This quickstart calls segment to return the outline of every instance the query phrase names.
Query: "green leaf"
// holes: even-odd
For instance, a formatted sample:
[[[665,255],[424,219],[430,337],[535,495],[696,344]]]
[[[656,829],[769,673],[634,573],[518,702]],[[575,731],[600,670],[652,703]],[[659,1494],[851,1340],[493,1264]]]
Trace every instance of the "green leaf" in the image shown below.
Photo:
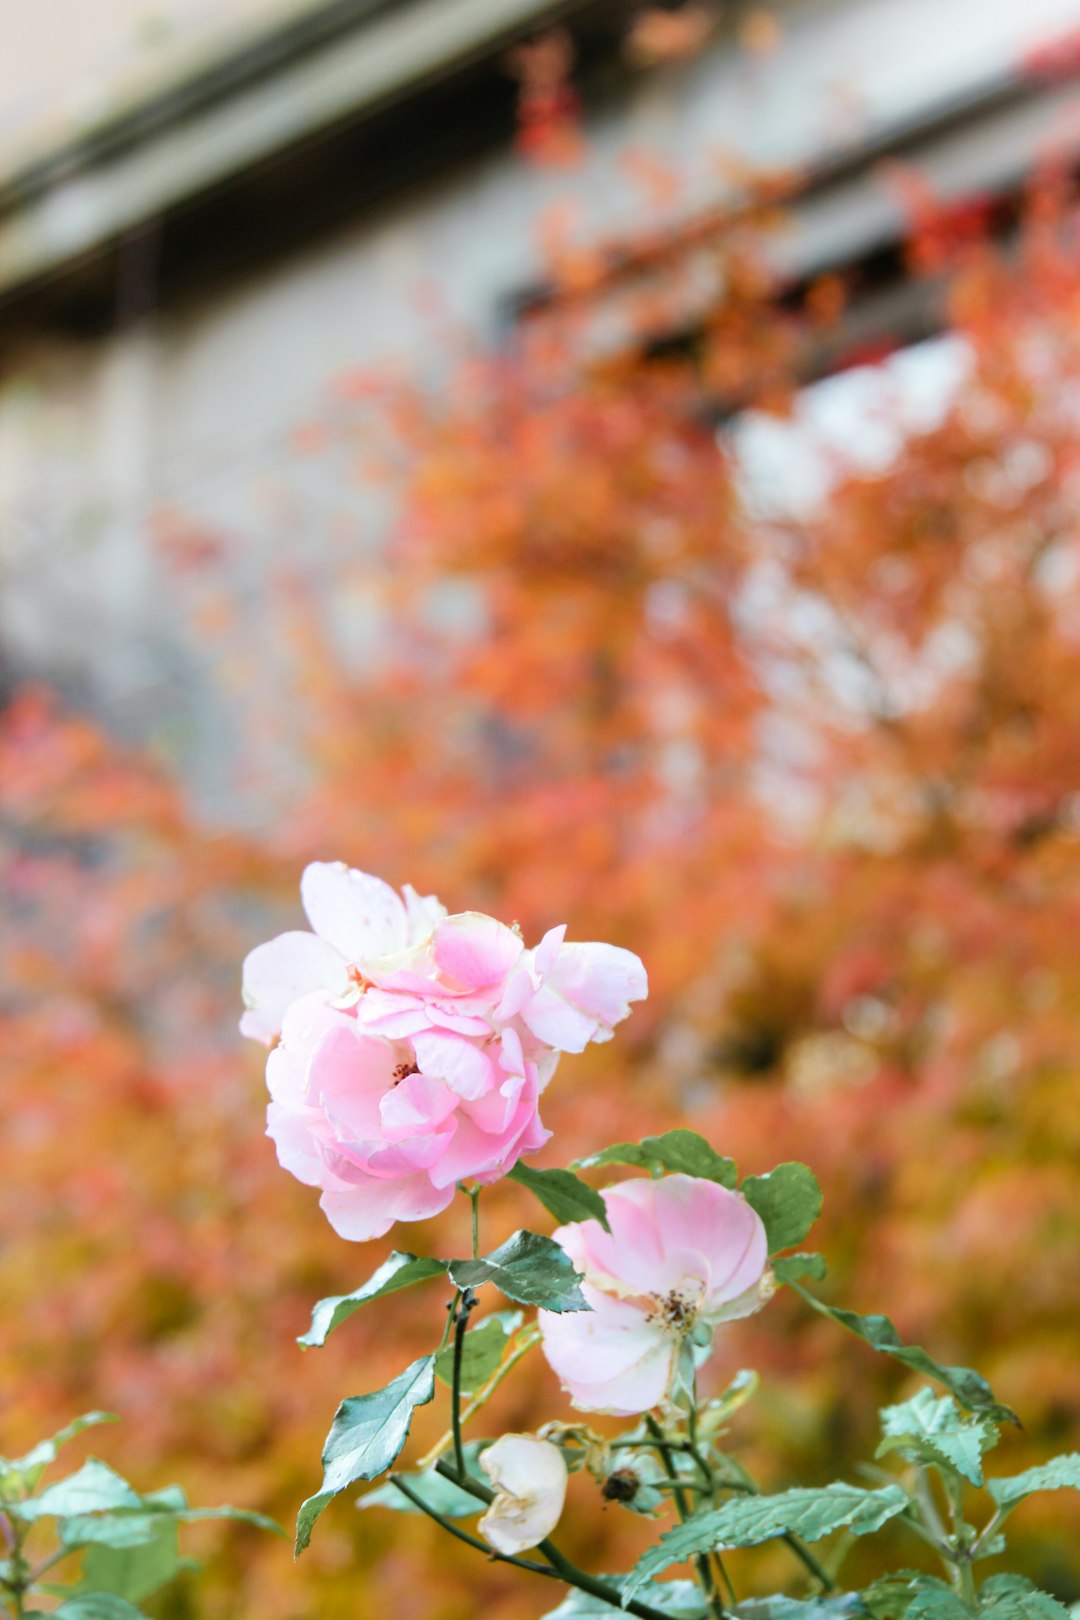
[[[686,1579],[652,1585],[649,1590],[649,1605],[675,1620],[705,1620],[709,1610],[700,1588],[693,1582]],[[622,1613],[622,1609],[584,1592],[573,1590],[559,1606],[544,1616],[542,1620],[607,1620]],[[627,1578],[619,1576],[603,1576],[605,1580],[617,1591],[621,1592]]]
[[[971,1620],[973,1611],[961,1598],[942,1583],[923,1581],[914,1593],[905,1613],[905,1620]]]
[[[658,1136],[645,1137],[640,1143],[621,1142],[576,1162],[577,1167],[586,1168],[612,1164],[623,1164],[646,1169],[653,1173],[667,1172],[682,1173],[715,1181],[733,1190],[737,1181],[737,1170],[733,1160],[720,1156],[698,1133],[685,1129],[675,1129]]]
[[[495,1312],[466,1333],[463,1343],[460,1388],[467,1394],[473,1393],[492,1375],[501,1363],[509,1338],[521,1326],[523,1319],[522,1312]],[[435,1374],[447,1387],[453,1384],[454,1346],[452,1342],[437,1354],[435,1362]]]
[[[122,1597],[106,1592],[87,1592],[75,1593],[63,1601],[52,1613],[54,1620],[145,1620],[140,1610]]]
[[[802,1241],[818,1217],[822,1206],[822,1194],[816,1178],[807,1165],[796,1162],[785,1162],[766,1175],[745,1177],[739,1190],[761,1218],[766,1230],[770,1255]]]
[[[1070,1620],[1070,1610],[1053,1596],[1035,1587],[1028,1579],[1015,1575],[998,1575],[986,1580],[980,1591],[980,1614],[996,1620]]]
[[[938,1588],[952,1596],[952,1588],[937,1578],[915,1570],[905,1569],[889,1573],[872,1583],[861,1594],[862,1604],[874,1620],[904,1620],[909,1607],[922,1586],[926,1585]]]
[[[574,1223],[592,1219],[599,1221],[605,1231],[609,1230],[605,1204],[601,1195],[569,1169],[534,1169],[519,1161],[508,1174],[508,1178],[528,1188],[555,1219],[561,1223]]]
[[[136,1604],[173,1578],[177,1572],[180,1559],[177,1520],[169,1514],[141,1515],[147,1534],[141,1543],[120,1544],[97,1541],[87,1546],[83,1559],[83,1587],[85,1591],[108,1592]]]
[[[879,1457],[896,1450],[909,1461],[919,1464],[934,1464],[960,1474],[977,1487],[983,1484],[982,1456],[998,1442],[998,1429],[987,1417],[979,1415],[965,1416],[949,1395],[938,1397],[925,1387],[907,1402],[883,1408],[881,1415],[884,1438],[875,1454]]]
[[[773,1274],[778,1283],[788,1283],[796,1281],[805,1275],[818,1281],[823,1280],[828,1270],[823,1255],[816,1253],[798,1253],[793,1255],[778,1257],[772,1261]]]
[[[118,1549],[139,1546],[155,1540],[160,1524],[167,1521],[175,1524],[219,1520],[241,1522],[283,1536],[284,1532],[275,1521],[257,1512],[225,1506],[197,1509],[188,1508],[182,1492],[175,1486],[141,1498],[139,1508],[118,1508],[105,1513],[71,1516],[63,1519],[59,1527],[60,1540],[69,1548],[99,1544]]]
[[[348,1398],[338,1408],[323,1449],[324,1478],[320,1492],[303,1503],[297,1521],[295,1551],[298,1556],[309,1543],[313,1525],[333,1497],[352,1482],[374,1478],[390,1466],[405,1445],[414,1408],[432,1400],[434,1392],[434,1355],[427,1355],[419,1358],[381,1390],[363,1396]]]
[[[987,1489],[997,1505],[1002,1508],[1011,1507],[1033,1493],[1064,1488],[1080,1490],[1080,1453],[1070,1453],[1055,1458],[1046,1464],[1034,1467],[1014,1477],[992,1479],[987,1482]]]
[[[395,1250],[367,1281],[350,1294],[325,1298],[317,1303],[313,1310],[311,1328],[296,1341],[305,1348],[322,1346],[330,1333],[363,1305],[373,1300],[445,1273],[447,1262],[417,1256]]]
[[[79,1514],[102,1512],[117,1508],[140,1507],[143,1500],[125,1480],[97,1459],[90,1459],[75,1473],[47,1487],[35,1498],[7,1506],[5,1510],[24,1521],[32,1521],[49,1516],[63,1518]]]
[[[715,1549],[746,1547],[793,1532],[810,1542],[843,1527],[854,1535],[871,1533],[909,1506],[909,1497],[898,1485],[870,1490],[840,1482],[820,1488],[796,1488],[773,1496],[735,1497],[720,1507],[695,1514],[660,1538],[660,1542],[642,1556],[626,1584],[624,1602],[670,1565]]]
[[[851,1620],[855,1617],[865,1615],[861,1599],[858,1593],[844,1593],[828,1597],[822,1596],[805,1599],[794,1599],[781,1594],[761,1598],[744,1600],[738,1604],[732,1612],[740,1620]]]
[[[460,1289],[476,1288],[490,1281],[508,1297],[519,1303],[536,1306],[559,1313],[590,1309],[579,1288],[580,1277],[566,1253],[553,1239],[526,1231],[518,1231],[488,1256],[474,1260],[453,1260],[449,1266],[451,1278]]]
[[[1008,1422],[1019,1425],[1019,1420],[1011,1409],[997,1401],[989,1384],[980,1374],[968,1368],[942,1366],[920,1347],[906,1344],[890,1319],[882,1315],[863,1315],[826,1304],[789,1277],[786,1283],[815,1310],[847,1329],[879,1352],[886,1354],[910,1368],[934,1379],[951,1392],[965,1409],[981,1413],[996,1422]]]
[[[90,1427],[120,1421],[115,1414],[99,1411],[94,1411],[78,1417],[50,1438],[40,1442],[28,1453],[17,1459],[0,1459],[0,1483],[13,1484],[18,1488],[33,1490],[45,1468],[54,1460],[63,1446]]]

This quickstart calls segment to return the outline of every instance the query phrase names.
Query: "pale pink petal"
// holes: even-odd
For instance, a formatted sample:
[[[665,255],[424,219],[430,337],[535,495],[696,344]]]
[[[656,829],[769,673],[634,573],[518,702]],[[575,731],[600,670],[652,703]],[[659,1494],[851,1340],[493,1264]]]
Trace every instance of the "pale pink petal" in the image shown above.
[[[452,983],[462,988],[473,989],[502,983],[521,955],[524,948],[520,937],[512,930],[495,919],[476,912],[467,912],[448,917],[437,925],[434,936],[434,959],[440,971]]]
[[[392,1040],[406,1039],[430,1026],[430,1021],[424,1002],[419,998],[373,987],[366,990],[357,1003],[357,1019],[364,1029]]]
[[[632,952],[609,944],[572,942],[561,946],[547,975],[547,981],[564,999],[595,1016],[599,1024],[610,1029],[628,1015],[631,1003],[645,998],[648,992],[647,977],[641,960]]]
[[[392,1135],[408,1133],[439,1125],[456,1109],[458,1097],[439,1080],[420,1074],[413,1074],[405,1077],[382,1097],[380,1104],[381,1123],[386,1131]]]
[[[443,1121],[439,1128],[429,1133],[402,1138],[397,1141],[372,1144],[356,1144],[357,1157],[372,1175],[386,1178],[397,1177],[421,1170],[429,1171],[445,1159],[449,1146],[457,1133],[458,1121],[452,1116]]]
[[[285,1013],[293,1002],[315,991],[322,991],[329,999],[338,996],[348,987],[345,960],[332,945],[308,932],[298,930],[285,933],[253,949],[246,957],[243,968],[243,995],[247,1009],[239,1025],[243,1034],[268,1044],[280,1033]]]
[[[544,1354],[577,1409],[626,1416],[648,1411],[660,1403],[668,1391],[674,1370],[678,1341],[628,1303],[616,1301],[586,1286],[584,1292],[593,1310],[579,1313],[538,1313]]]
[[[415,1036],[412,1043],[418,1065],[422,1073],[442,1080],[462,1098],[473,1099],[483,1095],[497,1084],[499,1076],[490,1057],[469,1039],[453,1034],[432,1030]]]
[[[562,924],[548,931],[532,953],[532,966],[538,978],[542,981],[550,973],[561,952],[568,925]]]
[[[738,1297],[759,1284],[768,1264],[768,1243],[762,1220],[740,1194],[707,1180],[681,1175],[671,1175],[658,1184],[664,1195],[656,1199],[656,1218],[665,1249],[672,1253],[681,1248],[699,1250],[706,1258],[710,1270],[709,1307],[719,1306]]]
[[[600,1026],[596,1018],[569,1003],[551,987],[544,985],[537,990],[520,1011],[521,1020],[536,1038],[561,1052],[572,1053],[582,1052],[596,1034]]]
[[[280,1042],[269,1054],[266,1066],[266,1079],[271,1098],[290,1107],[302,1107],[307,1101],[307,1076],[311,1055],[323,1035],[329,1030],[339,1026],[348,1031],[353,1024],[350,1015],[327,1004],[321,993],[317,992],[294,1001],[284,1014]]]
[[[524,1142],[533,1140],[538,1131],[543,1131],[532,1109],[526,1109],[504,1131],[494,1134],[481,1130],[462,1109],[455,1116],[458,1127],[456,1135],[438,1161],[431,1166],[430,1174],[434,1186],[444,1186],[466,1178],[483,1177],[496,1170],[503,1174],[511,1168],[525,1149]]]
[[[301,881],[301,897],[304,909],[315,932],[335,947],[351,963],[363,964],[402,951],[408,943],[408,926],[405,906],[397,894],[382,880],[335,862],[310,864],[304,871]]]
[[[342,1191],[325,1191],[320,1200],[320,1205],[337,1234],[350,1241],[364,1241],[384,1235],[395,1222],[424,1220],[439,1213],[448,1206],[455,1194],[455,1187],[434,1188],[426,1174],[416,1174],[394,1181],[374,1181]]]
[[[336,1027],[321,1036],[312,1053],[308,1068],[307,1097],[311,1104],[320,1106],[338,1135],[355,1138],[377,1138],[381,1129],[380,1102],[383,1094],[392,1087],[397,1060],[394,1048],[345,1027]]]
[[[307,1109],[292,1109],[271,1101],[267,1110],[267,1134],[274,1143],[279,1163],[302,1183],[320,1187],[323,1183],[322,1171],[323,1162],[313,1130],[315,1111]]]

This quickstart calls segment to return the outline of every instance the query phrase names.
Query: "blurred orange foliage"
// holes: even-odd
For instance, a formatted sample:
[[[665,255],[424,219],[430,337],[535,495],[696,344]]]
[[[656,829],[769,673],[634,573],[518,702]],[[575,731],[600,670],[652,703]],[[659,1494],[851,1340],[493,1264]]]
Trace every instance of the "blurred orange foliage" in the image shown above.
[[[841,471],[818,511],[770,521],[746,501],[718,408],[787,410],[824,318],[820,299],[782,318],[741,234],[716,245],[718,295],[682,344],[595,345],[596,299],[549,300],[508,355],[470,362],[438,397],[400,388],[355,398],[343,428],[369,455],[377,418],[402,511],[388,553],[369,567],[389,624],[377,673],[356,677],[334,660],[319,595],[289,587],[272,603],[297,670],[294,747],[306,784],[272,841],[200,826],[165,775],[38,691],[17,693],[0,721],[4,1134],[0,1179],[1,1378],[13,1448],[90,1405],[118,1409],[117,1464],[150,1486],[181,1476],[193,1496],[260,1507],[287,1520],[318,1479],[318,1449],[338,1397],[377,1386],[440,1331],[438,1292],[389,1303],[305,1358],[293,1343],[316,1297],[355,1286],[382,1257],[339,1242],[263,1140],[260,1062],[235,1036],[239,961],[248,946],[298,919],[295,882],[306,858],[338,858],[540,930],[557,922],[641,952],[653,992],[611,1045],[565,1063],[549,1091],[550,1163],[607,1140],[688,1122],[752,1171],[795,1156],[813,1165],[827,1192],[822,1234],[837,1296],[860,1309],[884,1308],[942,1359],[976,1364],[1025,1418],[1016,1464],[1080,1440],[1074,1328],[1080,1306],[1077,1073],[1080,1055],[1080,282],[1073,220],[1037,211],[1011,261],[963,236],[948,318],[971,352],[968,376],[940,427],[910,436],[881,472]],[[340,1504],[295,1573],[283,1548],[238,1531],[205,1580],[172,1595],[166,1614],[355,1617],[372,1598],[404,1620],[542,1614],[552,1599],[407,1520]],[[873,1449],[875,1402],[901,1389],[901,1375],[782,1299],[731,1334],[716,1375],[758,1364],[765,1392],[737,1421],[748,1458],[770,1482],[835,1476]],[[650,1532],[577,1481],[569,1540],[597,1567],[620,1568]],[[1075,1599],[1080,1567],[1052,1500],[1025,1511],[1027,1572]],[[564,1408],[540,1364],[494,1408],[492,1423],[520,1427]],[[492,1239],[535,1213],[506,1186],[484,1196]],[[408,1244],[460,1246],[466,1213],[454,1209]],[[785,1579],[761,1553],[760,1580]]]

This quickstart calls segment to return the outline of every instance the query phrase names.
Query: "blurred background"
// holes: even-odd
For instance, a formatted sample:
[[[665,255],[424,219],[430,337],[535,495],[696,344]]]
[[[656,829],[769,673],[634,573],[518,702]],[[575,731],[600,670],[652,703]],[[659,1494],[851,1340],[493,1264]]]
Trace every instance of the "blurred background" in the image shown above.
[[[390,1246],[343,1244],[263,1138],[262,1056],[236,1035],[241,956],[273,931],[299,925],[297,878],[306,859],[338,859],[541,930],[558,922],[641,952],[653,990],[612,1044],[566,1063],[548,1093],[549,1164],[629,1134],[688,1123],[753,1172],[799,1156],[821,1177],[833,1298],[890,1313],[942,1360],[977,1364],[1026,1424],[999,1456],[1002,1472],[1080,1443],[1080,1106],[1080,212],[1080,0],[793,0],[775,4],[601,0],[8,0],[0,9],[0,1301],[0,1445],[11,1453],[93,1405],[122,1413],[105,1454],[147,1488],[181,1478],[195,1501],[229,1500],[293,1519],[339,1397],[376,1387],[438,1331],[441,1301],[410,1294],[305,1355],[294,1345],[316,1297],[357,1286]],[[206,1533],[207,1569],[157,1601],[165,1619],[352,1617],[378,1602],[406,1620],[538,1617],[553,1601],[415,1522],[339,1501],[301,1562],[254,1532]],[[903,1376],[782,1299],[725,1337],[712,1376],[757,1365],[762,1394],[739,1415],[733,1442],[769,1485],[835,1478],[873,1451],[875,1404],[906,1389]],[[1080,1597],[1075,1519],[1054,1495],[1017,1515],[1017,1555],[1028,1573],[1069,1602]],[[650,1533],[578,1479],[567,1542],[600,1568],[623,1568]],[[554,1380],[540,1364],[491,1411],[495,1432],[563,1410]],[[505,1187],[485,1198],[491,1239],[534,1215]],[[419,1250],[462,1240],[460,1210],[407,1237]],[[788,1579],[784,1563],[760,1552],[740,1572],[747,1591]],[[860,1545],[850,1578],[920,1550]]]

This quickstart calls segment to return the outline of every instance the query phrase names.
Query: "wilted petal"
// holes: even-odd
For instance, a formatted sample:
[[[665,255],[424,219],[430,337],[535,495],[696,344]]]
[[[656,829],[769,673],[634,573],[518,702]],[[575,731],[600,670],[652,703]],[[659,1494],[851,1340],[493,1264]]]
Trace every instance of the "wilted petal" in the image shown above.
[[[554,1530],[563,1511],[568,1475],[562,1452],[551,1442],[529,1434],[506,1434],[480,1454],[480,1465],[495,1489],[496,1498],[479,1522],[480,1532],[495,1550],[510,1556],[536,1546]]]

